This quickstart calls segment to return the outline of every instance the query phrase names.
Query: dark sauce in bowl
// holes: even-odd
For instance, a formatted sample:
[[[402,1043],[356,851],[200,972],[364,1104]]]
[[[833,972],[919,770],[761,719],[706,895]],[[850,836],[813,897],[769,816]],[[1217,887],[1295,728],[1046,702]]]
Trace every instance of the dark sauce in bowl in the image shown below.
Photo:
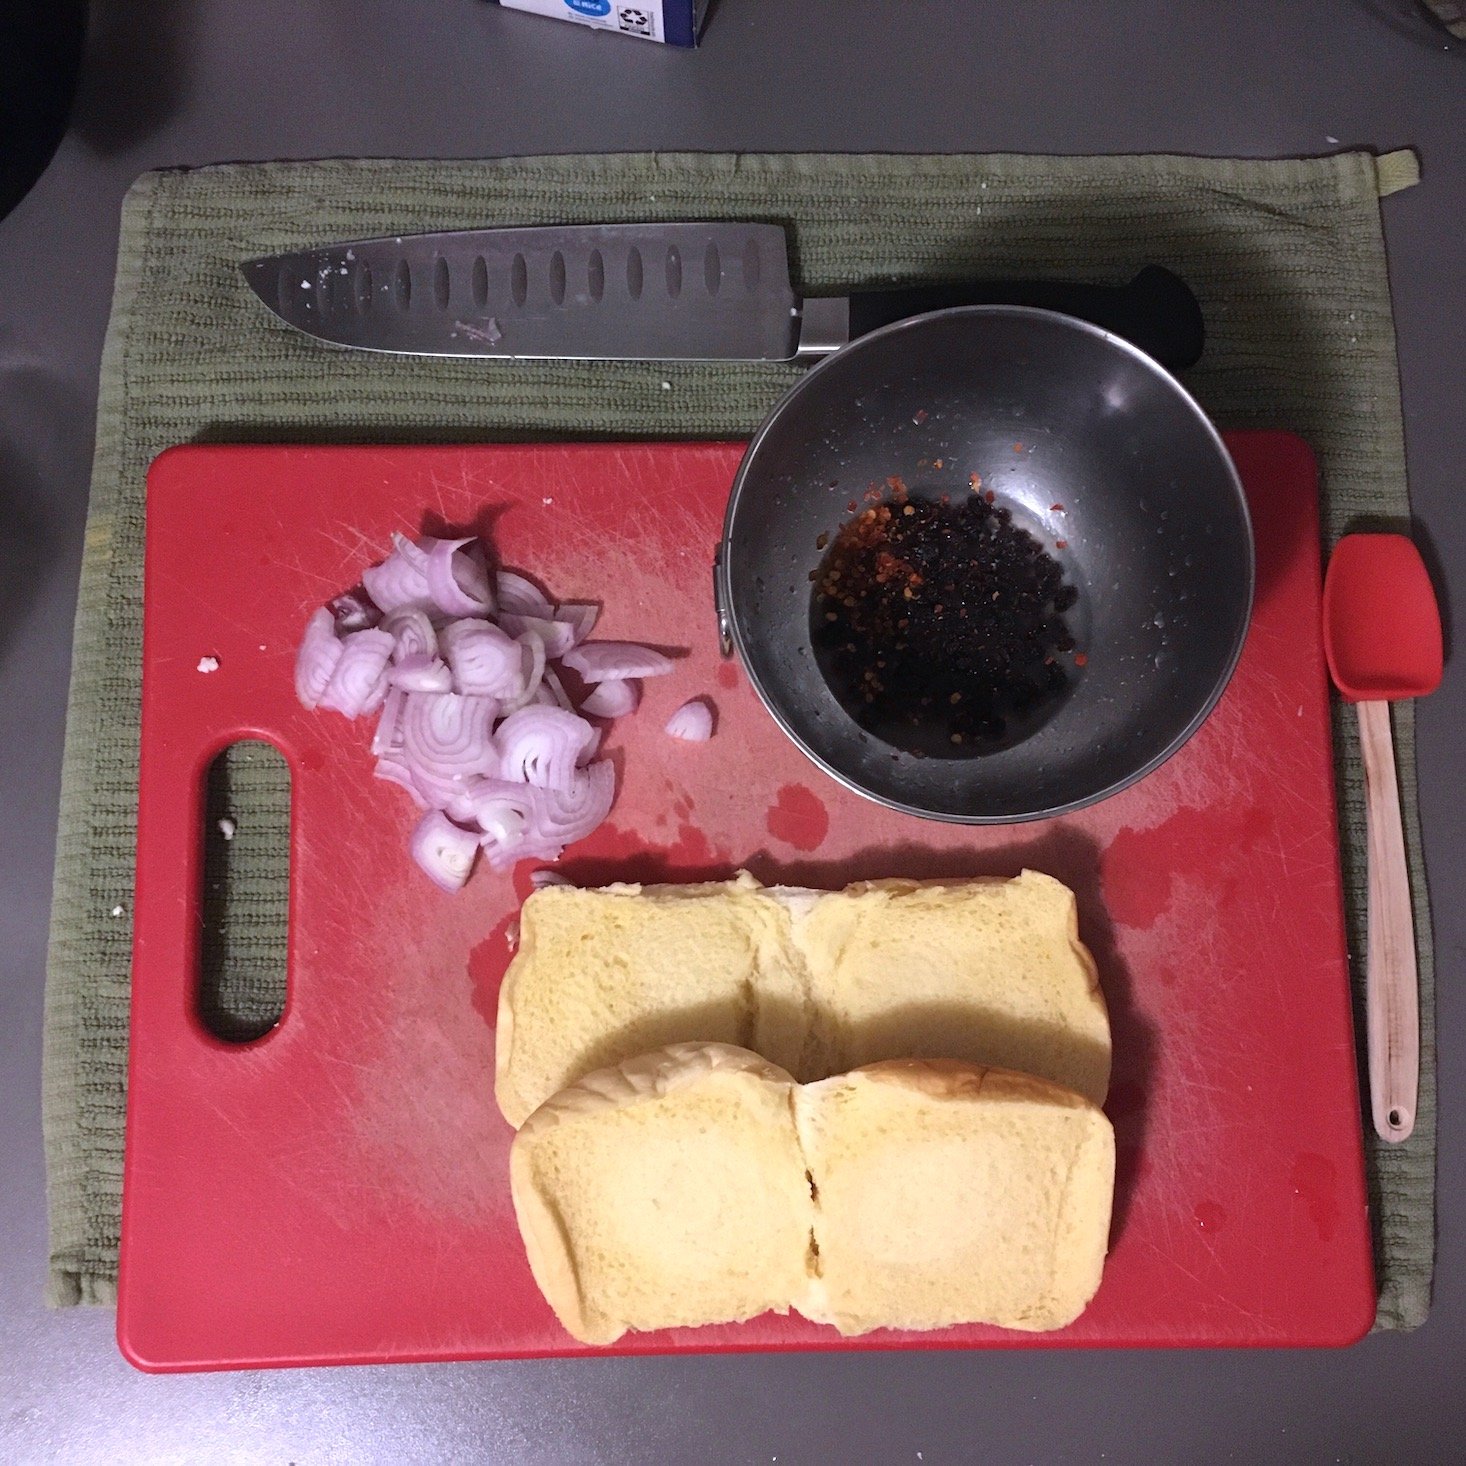
[[[1064,616],[1079,597],[1058,563],[974,477],[972,490],[957,502],[913,496],[899,479],[890,480],[890,495],[864,508],[818,545],[826,552],[814,575],[810,611],[811,640],[817,664],[836,698],[863,729],[894,748],[923,757],[971,757],[1010,747],[1034,733],[1061,705],[1085,656],[1077,650]]]

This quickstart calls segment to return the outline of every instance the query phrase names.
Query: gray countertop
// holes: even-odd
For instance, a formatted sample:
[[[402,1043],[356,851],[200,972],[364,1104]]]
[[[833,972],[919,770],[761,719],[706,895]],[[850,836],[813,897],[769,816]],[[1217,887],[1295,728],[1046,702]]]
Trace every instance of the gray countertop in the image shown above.
[[[1438,1461],[1466,1452],[1466,1156],[1457,1130],[1466,1114],[1466,1013],[1455,969],[1466,942],[1466,689],[1455,675],[1420,711],[1421,789],[1439,968],[1440,1250],[1433,1317],[1419,1332],[1370,1338],[1348,1352],[1011,1353],[740,1357],[428,1366],[158,1378],[135,1374],[114,1349],[111,1313],[43,1308],[46,1244],[39,1091],[43,972],[71,626],[86,502],[98,362],[110,299],[119,203],[133,177],[158,165],[325,155],[458,156],[635,149],[1145,151],[1291,156],[1352,145],[1419,148],[1424,182],[1385,204],[1414,507],[1449,592],[1466,576],[1466,518],[1459,506],[1466,453],[1466,302],[1460,256],[1466,208],[1466,52],[1404,0],[1118,0],[996,5],[969,0],[721,0],[697,54],[604,37],[471,1],[99,0],[73,124],[46,175],[0,229],[0,1239],[0,1456],[7,1461],[741,1461]]]

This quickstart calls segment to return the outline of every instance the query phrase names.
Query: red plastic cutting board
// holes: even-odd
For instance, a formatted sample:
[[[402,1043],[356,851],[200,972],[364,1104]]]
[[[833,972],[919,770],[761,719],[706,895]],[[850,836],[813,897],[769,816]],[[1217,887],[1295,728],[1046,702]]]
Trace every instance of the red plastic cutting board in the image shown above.
[[[835,886],[857,877],[1048,871],[1074,886],[1113,1016],[1118,1179],[1112,1250],[1097,1298],[1074,1326],[1043,1336],[973,1326],[923,1336],[886,1332],[851,1341],[793,1316],[622,1339],[615,1352],[926,1346],[1346,1344],[1369,1327],[1374,1309],[1319,616],[1318,505],[1311,454],[1296,438],[1251,434],[1230,439],[1256,516],[1259,589],[1254,624],[1236,676],[1216,712],[1177,757],[1129,791],[1080,814],[1033,827],[966,829],[919,821],[863,801],[822,776],[786,741],[716,645],[709,569],[738,445],[173,449],[149,474],[141,796],[119,1340],[133,1363],[159,1370],[581,1353],[537,1294],[519,1242],[505,1179],[509,1133],[491,1098],[495,1000],[528,867],[510,879],[481,871],[457,897],[440,894],[408,862],[408,800],[371,777],[367,727],[299,708],[292,691],[293,648],[310,610],[355,579],[397,529],[488,523],[505,564],[533,570],[560,598],[606,600],[599,634],[688,646],[676,675],[648,683],[640,713],[614,725],[623,783],[610,823],[564,860],[576,880],[703,878],[746,865],[763,879]],[[276,1030],[249,1046],[215,1041],[195,1017],[203,776],[217,750],[243,734],[268,738],[287,758],[293,781],[288,1008]],[[705,690],[719,703],[721,731],[709,745],[679,745],[660,731],[672,707]]]

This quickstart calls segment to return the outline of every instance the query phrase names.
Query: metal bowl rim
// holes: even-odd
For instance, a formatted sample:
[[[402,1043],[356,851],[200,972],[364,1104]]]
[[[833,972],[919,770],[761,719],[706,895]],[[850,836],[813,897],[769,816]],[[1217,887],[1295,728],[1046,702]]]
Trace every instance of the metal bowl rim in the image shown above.
[[[714,563],[715,598],[720,634],[727,638],[766,711],[806,758],[843,786],[871,801],[913,816],[948,824],[995,825],[1028,823],[1079,811],[1120,793],[1162,766],[1193,737],[1215,708],[1233,677],[1251,624],[1256,585],[1256,555],[1254,529],[1241,478],[1218,429],[1179,379],[1151,356],[1112,332],[1061,312],[1017,305],[975,305],[952,307],[902,319],[860,336],[817,363],[776,402],[748,443],[732,483]],[[1012,814],[951,814],[913,805],[870,789],[814,751],[791,725],[751,661],[733,599],[729,556],[735,519],[752,464],[768,436],[793,403],[840,360],[905,332],[919,331],[938,321],[995,317],[1030,318],[1101,339],[1133,359],[1172,390],[1204,431],[1224,466],[1241,519],[1246,555],[1245,599],[1231,647],[1212,690],[1182,730],[1164,748],[1135,770],[1091,793],[1060,804]]]

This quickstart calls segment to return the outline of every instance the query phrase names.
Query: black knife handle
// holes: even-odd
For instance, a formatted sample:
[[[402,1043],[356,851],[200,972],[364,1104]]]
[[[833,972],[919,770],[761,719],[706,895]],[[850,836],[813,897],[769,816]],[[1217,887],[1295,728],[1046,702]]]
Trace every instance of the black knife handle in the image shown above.
[[[978,281],[855,292],[849,298],[851,339],[913,315],[959,306],[996,304],[1025,306],[1060,312],[1088,322],[1126,339],[1169,369],[1180,370],[1194,365],[1202,355],[1205,333],[1201,309],[1188,284],[1167,268],[1155,265],[1142,269],[1128,284],[1116,286],[1039,281],[1009,282]]]

